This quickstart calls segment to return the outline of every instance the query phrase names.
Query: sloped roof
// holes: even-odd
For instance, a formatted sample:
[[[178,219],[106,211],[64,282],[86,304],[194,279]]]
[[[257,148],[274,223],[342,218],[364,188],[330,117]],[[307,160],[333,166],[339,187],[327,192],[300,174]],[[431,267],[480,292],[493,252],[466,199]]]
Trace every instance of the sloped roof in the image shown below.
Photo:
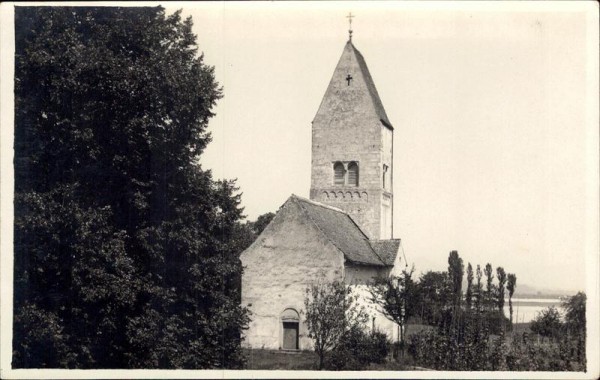
[[[366,61],[360,52],[354,46],[350,40],[347,43],[355,54],[358,65],[364,77],[371,99],[372,100],[377,113],[380,119],[387,127],[392,128],[391,124],[389,121],[381,100],[379,96],[373,80],[367,67]]]
[[[370,244],[373,249],[386,265],[394,265],[395,260],[399,250],[401,239],[389,239],[387,240],[370,240]]]
[[[331,243],[335,245],[344,255],[345,259],[354,263],[363,265],[386,266],[394,264],[389,264],[380,258],[371,245],[368,238],[352,219],[348,214],[339,209],[300,197],[292,194],[290,201],[296,202],[306,214],[309,218]]]
[[[330,117],[350,109],[360,109],[363,113],[368,109],[368,113],[373,112],[373,116],[377,117],[387,128],[393,129],[379,96],[372,77],[369,71],[365,60],[361,53],[355,48],[351,41],[348,41],[345,46],[336,66],[334,72],[318,110],[315,119],[326,115]],[[350,86],[349,80],[354,80],[358,86]],[[363,107],[370,103],[370,107]]]

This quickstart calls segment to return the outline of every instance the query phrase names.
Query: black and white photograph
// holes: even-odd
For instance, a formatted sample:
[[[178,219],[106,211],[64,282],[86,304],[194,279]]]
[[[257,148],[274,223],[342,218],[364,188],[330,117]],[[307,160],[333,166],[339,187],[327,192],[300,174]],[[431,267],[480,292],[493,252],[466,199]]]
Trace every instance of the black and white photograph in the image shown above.
[[[599,323],[600,263],[599,10],[597,1],[475,1],[355,1],[1,3],[0,8],[0,248],[0,378],[544,378],[595,379],[600,376]]]

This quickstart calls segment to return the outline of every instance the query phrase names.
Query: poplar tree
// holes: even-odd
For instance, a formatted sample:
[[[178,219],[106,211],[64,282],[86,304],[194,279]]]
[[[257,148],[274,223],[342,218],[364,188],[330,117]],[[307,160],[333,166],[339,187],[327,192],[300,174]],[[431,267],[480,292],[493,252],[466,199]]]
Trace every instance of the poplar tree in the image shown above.
[[[505,271],[503,267],[497,267],[497,274],[498,282],[497,303],[498,309],[501,315],[504,315],[504,308],[503,310],[505,299],[504,301],[505,289],[507,278]]]
[[[476,300],[476,308],[479,313],[481,311],[483,292],[482,283],[481,281],[482,277],[482,273],[480,265],[478,263],[476,270],[476,279],[477,277],[476,292],[477,297]]]
[[[513,295],[516,287],[516,283],[517,279],[516,275],[510,272],[507,276],[507,289],[509,293],[509,304],[510,322],[512,326],[513,320],[513,316],[512,297]]]
[[[484,309],[487,310],[491,310],[493,303],[493,287],[492,282],[494,277],[493,275],[493,271],[492,267],[490,263],[487,263],[485,267],[484,272],[486,276],[486,295],[484,299]]]
[[[473,271],[472,266],[469,262],[467,268],[467,287],[465,300],[466,302],[467,310],[470,310],[472,306],[473,290]]]
[[[455,308],[460,306],[462,295],[462,281],[464,273],[464,267],[463,260],[459,256],[457,251],[451,251],[449,255],[448,262],[448,274],[452,285],[453,303]]]

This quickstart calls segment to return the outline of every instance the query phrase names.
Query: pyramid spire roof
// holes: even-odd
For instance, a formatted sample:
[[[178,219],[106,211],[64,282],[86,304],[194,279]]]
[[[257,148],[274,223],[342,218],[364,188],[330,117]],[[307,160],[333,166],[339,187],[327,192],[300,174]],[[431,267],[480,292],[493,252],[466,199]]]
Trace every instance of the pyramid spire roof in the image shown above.
[[[333,113],[347,111],[351,109],[360,109],[364,111],[370,111],[374,113],[386,127],[393,129],[391,124],[388,118],[364,58],[349,38],[346,44],[334,72],[318,111],[315,119]]]

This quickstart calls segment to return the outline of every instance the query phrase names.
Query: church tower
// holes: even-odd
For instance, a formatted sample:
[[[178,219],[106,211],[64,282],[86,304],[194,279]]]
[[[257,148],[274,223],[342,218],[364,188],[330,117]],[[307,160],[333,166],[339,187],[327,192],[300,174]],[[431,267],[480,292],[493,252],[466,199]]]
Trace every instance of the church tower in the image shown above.
[[[310,199],[336,207],[350,214],[355,221],[370,239],[391,239],[393,234],[393,127],[389,121],[363,56],[354,46],[351,37],[346,44],[312,124],[312,154]]]

